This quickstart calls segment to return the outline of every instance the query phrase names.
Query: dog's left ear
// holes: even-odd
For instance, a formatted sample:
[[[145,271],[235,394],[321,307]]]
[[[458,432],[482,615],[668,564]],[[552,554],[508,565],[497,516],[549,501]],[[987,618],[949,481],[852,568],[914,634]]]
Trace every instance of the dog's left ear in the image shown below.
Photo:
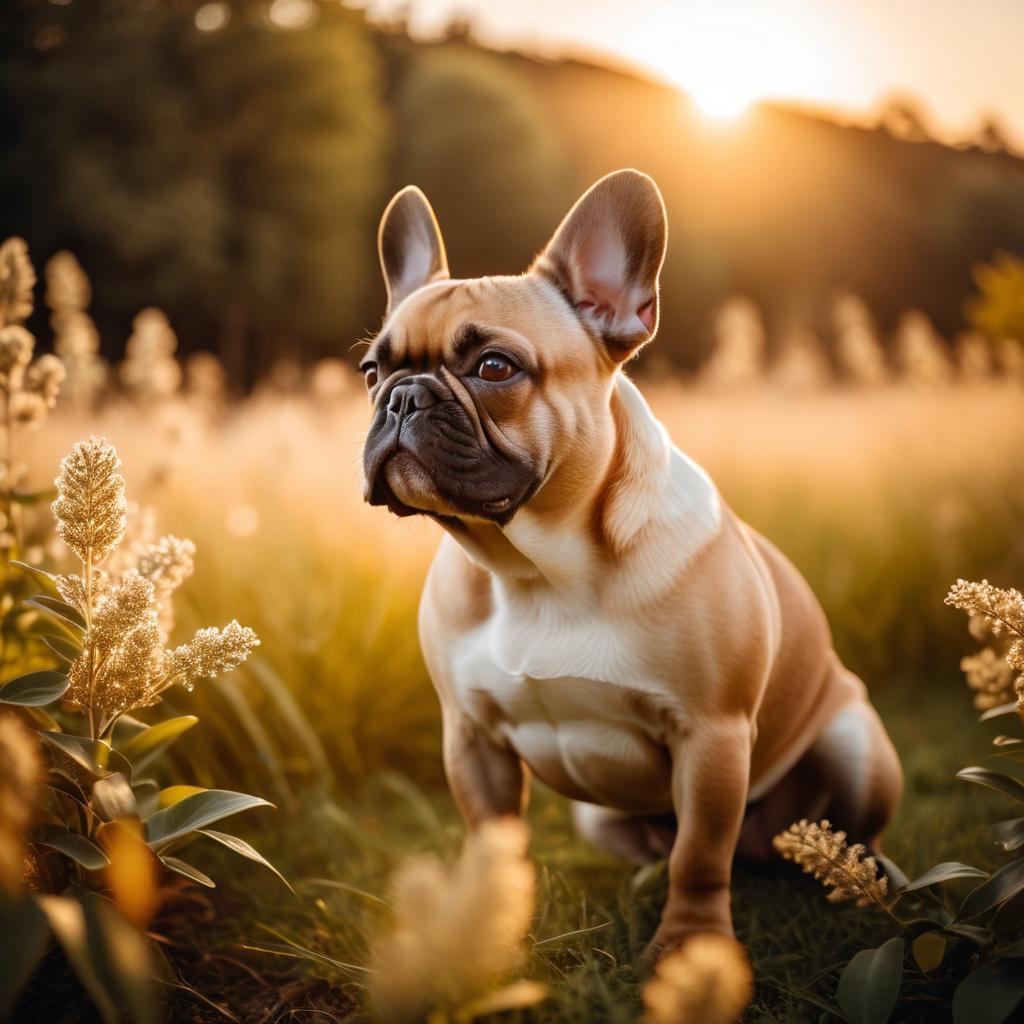
[[[659,313],[658,278],[664,259],[667,240],[667,218],[662,197],[652,178],[636,170],[619,170],[599,180],[576,203],[530,270],[551,279],[575,307],[582,321],[602,338],[611,357],[617,362],[625,361],[655,335]]]
[[[426,284],[447,278],[449,274],[444,244],[435,215],[424,193],[416,186],[407,186],[393,197],[382,216],[378,231],[378,252],[387,291],[387,310],[388,314],[410,294]]]

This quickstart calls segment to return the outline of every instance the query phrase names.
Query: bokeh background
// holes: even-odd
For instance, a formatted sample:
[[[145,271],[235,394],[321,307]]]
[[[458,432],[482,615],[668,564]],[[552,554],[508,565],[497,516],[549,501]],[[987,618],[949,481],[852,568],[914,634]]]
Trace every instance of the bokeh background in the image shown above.
[[[354,367],[384,308],[374,237],[380,212],[395,189],[415,182],[433,201],[456,276],[522,271],[581,191],[604,172],[631,165],[655,176],[671,218],[659,337],[629,368],[680,446],[708,468],[728,502],[797,563],[826,607],[841,657],[865,678],[902,753],[909,792],[886,846],[911,874],[941,860],[986,861],[991,805],[951,777],[985,750],[957,664],[973,643],[943,597],[956,577],[1024,584],[1024,72],[1016,55],[1023,10],[1000,0],[977,5],[741,3],[371,3],[360,10],[327,0],[8,0],[0,14],[0,237],[23,236],[42,279],[28,327],[69,373],[56,410],[40,427],[16,433],[23,487],[45,489],[74,440],[103,433],[120,451],[139,533],[173,532],[197,542],[197,570],[178,598],[178,631],[237,617],[262,637],[258,654],[239,671],[170,702],[203,721],[177,745],[173,765],[198,783],[264,793],[281,809],[254,815],[250,836],[298,886],[296,903],[237,869],[211,898],[201,936],[174,902],[159,921],[185,980],[249,1021],[270,1020],[296,1004],[344,1019],[361,1005],[358,976],[316,958],[273,963],[243,949],[287,940],[339,961],[361,963],[390,867],[415,850],[455,849],[462,833],[441,777],[439,712],[415,640],[415,607],[439,529],[362,506],[359,459],[369,406]],[[634,1019],[638,976],[630,965],[659,906],[625,866],[587,850],[574,838],[562,803],[538,793],[533,848],[544,875],[531,971],[557,984],[538,1020]],[[825,905],[816,889],[740,873],[737,918],[759,981],[753,1020],[816,1020],[835,989],[831,949],[856,950],[874,925]],[[25,513],[30,555],[54,568],[63,564],[43,506]]]

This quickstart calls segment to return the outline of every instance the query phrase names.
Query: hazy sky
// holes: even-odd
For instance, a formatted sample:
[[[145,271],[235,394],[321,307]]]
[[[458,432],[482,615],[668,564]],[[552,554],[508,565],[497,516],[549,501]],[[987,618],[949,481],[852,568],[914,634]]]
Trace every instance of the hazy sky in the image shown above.
[[[727,115],[760,98],[795,100],[830,107],[855,118],[875,113],[881,99],[895,92],[920,99],[933,127],[952,136],[967,134],[986,113],[993,112],[1019,145],[1024,144],[1024,0],[616,0],[360,0],[360,5],[384,12],[408,5],[415,29],[434,32],[453,15],[469,16],[482,40],[510,46],[531,44],[555,53],[582,47],[618,54],[680,84],[710,114]]]

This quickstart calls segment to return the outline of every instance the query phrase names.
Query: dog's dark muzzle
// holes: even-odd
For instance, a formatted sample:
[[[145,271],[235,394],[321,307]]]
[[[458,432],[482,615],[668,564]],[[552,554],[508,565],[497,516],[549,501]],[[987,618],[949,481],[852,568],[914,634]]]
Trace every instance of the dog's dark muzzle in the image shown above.
[[[373,505],[386,505],[397,515],[410,515],[422,511],[398,499],[387,482],[386,465],[398,451],[412,457],[420,467],[435,496],[459,513],[506,523],[535,488],[534,467],[497,451],[485,436],[482,442],[471,416],[444,382],[432,375],[422,374],[399,379],[387,394],[381,396],[364,447],[364,470],[366,481],[366,500]]]

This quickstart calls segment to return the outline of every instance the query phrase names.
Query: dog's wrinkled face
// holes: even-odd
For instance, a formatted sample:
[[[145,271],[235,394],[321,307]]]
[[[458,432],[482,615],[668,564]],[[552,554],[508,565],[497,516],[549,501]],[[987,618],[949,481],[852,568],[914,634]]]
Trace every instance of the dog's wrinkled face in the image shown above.
[[[657,279],[665,248],[665,213],[655,185],[645,176],[631,171],[605,177],[578,202],[531,270],[523,276],[449,280],[443,244],[431,209],[418,189],[405,189],[393,199],[380,224],[380,254],[390,301],[384,325],[361,362],[374,411],[364,450],[365,498],[400,515],[427,513],[449,524],[470,519],[506,524],[523,505],[556,485],[568,499],[606,460],[614,442],[608,409],[610,384],[618,365],[653,335],[657,319]]]

